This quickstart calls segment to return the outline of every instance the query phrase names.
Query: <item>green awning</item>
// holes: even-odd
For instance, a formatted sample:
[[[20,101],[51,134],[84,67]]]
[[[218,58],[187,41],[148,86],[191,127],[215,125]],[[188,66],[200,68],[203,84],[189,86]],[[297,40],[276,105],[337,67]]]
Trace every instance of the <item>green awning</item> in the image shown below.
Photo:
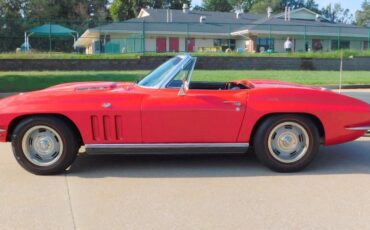
[[[32,36],[49,37],[65,37],[74,36],[77,32],[68,28],[64,27],[60,25],[54,24],[46,24],[41,26],[35,27],[26,31],[28,33],[32,34]]]

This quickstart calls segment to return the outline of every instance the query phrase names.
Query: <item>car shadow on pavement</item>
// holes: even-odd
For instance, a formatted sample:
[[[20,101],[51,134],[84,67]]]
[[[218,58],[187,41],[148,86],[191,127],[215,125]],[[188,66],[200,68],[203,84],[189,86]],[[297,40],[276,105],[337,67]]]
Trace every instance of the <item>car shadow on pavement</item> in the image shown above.
[[[168,178],[215,177],[245,177],[268,176],[286,176],[309,175],[338,174],[370,174],[370,139],[358,141],[330,147],[321,147],[320,151],[312,163],[307,168],[300,172],[284,174],[274,172],[261,165],[253,154],[233,154],[211,155],[116,155],[96,156],[81,154],[68,171],[68,176],[72,176],[87,178],[121,177],[124,178]]]

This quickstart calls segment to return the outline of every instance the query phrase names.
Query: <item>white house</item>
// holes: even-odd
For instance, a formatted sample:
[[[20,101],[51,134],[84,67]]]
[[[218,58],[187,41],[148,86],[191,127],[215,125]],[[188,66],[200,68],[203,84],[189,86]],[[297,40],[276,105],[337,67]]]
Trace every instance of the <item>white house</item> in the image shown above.
[[[113,23],[86,30],[82,36],[78,39],[75,45],[86,48],[86,53],[90,54],[97,53],[153,52],[194,52],[198,51],[211,52],[216,52],[232,50],[240,52],[261,52],[269,50],[276,52],[284,52],[283,45],[288,36],[293,43],[293,51],[298,52],[302,51],[315,50],[331,51],[339,48],[361,50],[369,48],[370,34],[370,28],[328,22],[325,18],[305,8],[298,9],[274,15],[269,12],[265,14],[197,11],[191,11],[184,6],[184,10],[148,9],[142,9],[137,18],[121,22]]]

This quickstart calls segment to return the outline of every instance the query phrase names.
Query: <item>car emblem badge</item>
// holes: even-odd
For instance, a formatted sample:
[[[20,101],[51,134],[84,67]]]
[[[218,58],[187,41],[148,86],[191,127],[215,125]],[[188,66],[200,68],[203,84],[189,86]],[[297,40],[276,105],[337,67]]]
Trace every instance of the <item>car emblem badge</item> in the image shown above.
[[[102,106],[104,108],[109,108],[113,105],[110,103],[103,103]]]

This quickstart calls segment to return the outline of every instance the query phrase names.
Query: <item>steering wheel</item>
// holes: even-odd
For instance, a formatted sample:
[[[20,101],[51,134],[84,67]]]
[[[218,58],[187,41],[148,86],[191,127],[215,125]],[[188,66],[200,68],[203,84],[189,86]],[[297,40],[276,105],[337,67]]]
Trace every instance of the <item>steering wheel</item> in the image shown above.
[[[240,84],[236,84],[233,82],[227,82],[226,85],[226,89],[231,90],[239,90],[242,88],[238,85]]]

